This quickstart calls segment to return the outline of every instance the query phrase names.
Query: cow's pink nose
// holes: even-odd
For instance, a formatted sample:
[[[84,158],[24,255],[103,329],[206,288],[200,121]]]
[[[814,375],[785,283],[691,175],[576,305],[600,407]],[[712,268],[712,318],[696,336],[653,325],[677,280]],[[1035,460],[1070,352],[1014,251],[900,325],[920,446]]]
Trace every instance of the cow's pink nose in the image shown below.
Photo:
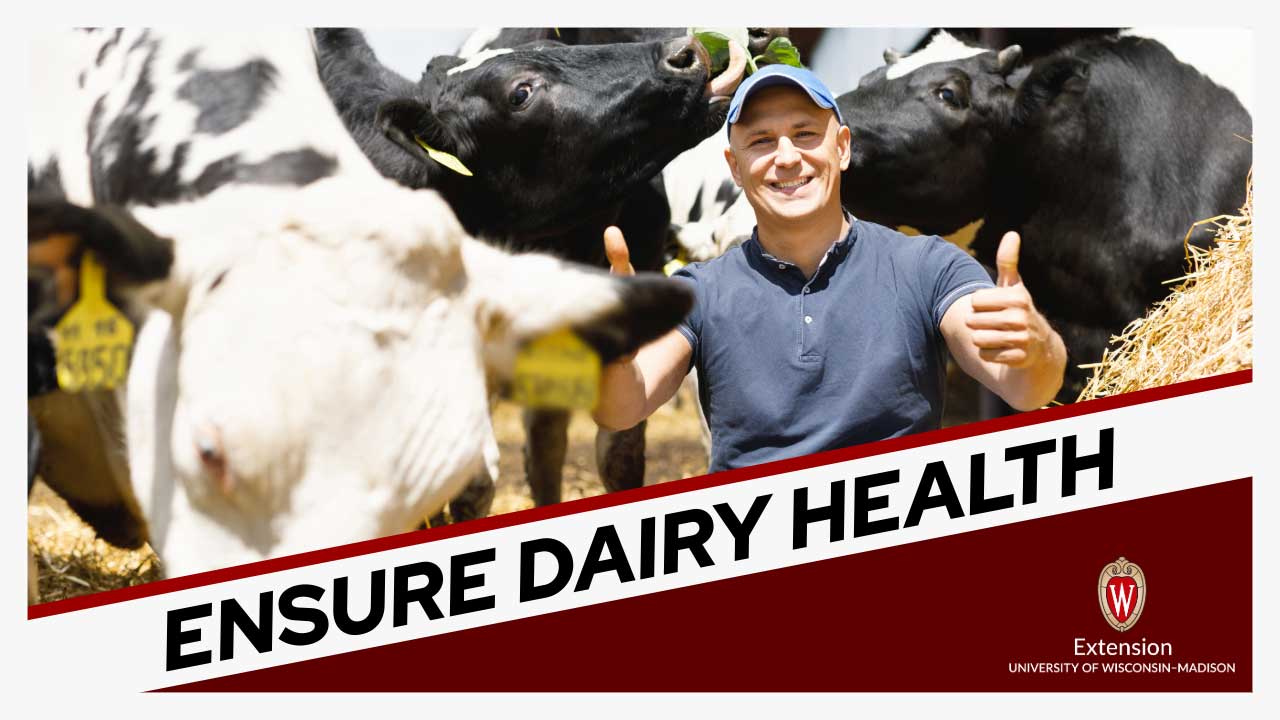
[[[220,490],[228,495],[234,488],[234,480],[228,465],[220,433],[216,427],[211,424],[203,424],[195,433],[194,442],[197,453],[208,474],[214,479]]]

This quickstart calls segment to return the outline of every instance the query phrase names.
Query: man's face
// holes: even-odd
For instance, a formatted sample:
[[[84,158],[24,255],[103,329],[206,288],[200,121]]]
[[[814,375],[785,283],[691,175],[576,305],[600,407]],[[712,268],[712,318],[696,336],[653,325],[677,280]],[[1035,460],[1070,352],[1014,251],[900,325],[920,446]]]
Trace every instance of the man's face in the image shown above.
[[[730,145],[725,154],[735,181],[743,189],[756,213],[758,222],[795,221],[818,217],[822,211],[840,203],[840,174],[850,163],[850,136],[848,128],[839,124],[832,110],[818,107],[803,90],[788,85],[763,89],[753,94],[742,110],[738,122],[731,127]]]

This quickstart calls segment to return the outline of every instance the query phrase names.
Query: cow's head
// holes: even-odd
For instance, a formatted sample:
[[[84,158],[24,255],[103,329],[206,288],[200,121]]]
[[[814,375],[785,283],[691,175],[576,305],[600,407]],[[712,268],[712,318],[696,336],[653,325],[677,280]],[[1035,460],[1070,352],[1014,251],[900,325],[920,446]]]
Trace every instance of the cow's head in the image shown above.
[[[570,47],[544,41],[510,50],[488,50],[464,62],[460,58],[438,57],[429,65],[418,87],[418,97],[389,100],[378,109],[378,121],[386,135],[431,171],[430,184],[446,196],[467,227],[483,233],[491,229],[522,235],[548,234],[574,224],[656,175],[670,160],[720,128],[741,72],[726,72],[714,79],[708,78],[708,57],[701,44],[689,37],[670,41]],[[474,175],[467,178],[436,162],[422,144],[457,157]]]
[[[436,193],[332,178],[298,190],[226,188],[190,205],[136,210],[132,216],[58,206],[63,214],[95,217],[96,234],[81,239],[107,261],[109,281],[131,309],[141,312],[128,384],[126,421],[133,490],[149,524],[149,536],[172,576],[404,531],[439,509],[481,466],[483,445],[492,439],[486,378],[503,378],[520,344],[549,331],[572,326],[608,360],[670,329],[691,307],[688,293],[663,278],[619,279],[542,256],[503,254],[468,237]],[[157,280],[122,271],[130,257],[161,256],[171,250],[173,263]]]
[[[948,233],[984,215],[993,148],[1010,125],[1015,91],[1009,79],[1020,58],[1020,48],[1015,45],[998,52],[964,45],[942,32],[926,48],[905,58],[886,51],[886,65],[865,75],[854,90],[836,99],[852,134],[852,161],[842,180],[842,198],[846,206],[861,217],[888,225],[908,224],[930,233]]]

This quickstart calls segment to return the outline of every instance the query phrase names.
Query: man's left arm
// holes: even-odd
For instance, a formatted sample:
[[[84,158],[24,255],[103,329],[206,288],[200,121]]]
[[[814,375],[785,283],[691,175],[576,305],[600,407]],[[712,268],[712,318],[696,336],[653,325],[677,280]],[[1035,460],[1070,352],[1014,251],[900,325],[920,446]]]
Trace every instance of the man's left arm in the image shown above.
[[[978,290],[955,301],[944,313],[940,326],[950,352],[962,369],[1018,410],[1031,410],[1047,404],[1057,393],[1063,382],[1067,351],[1061,338],[1035,306],[1017,271],[1020,237],[1011,231],[1003,237],[997,252],[997,287]]]

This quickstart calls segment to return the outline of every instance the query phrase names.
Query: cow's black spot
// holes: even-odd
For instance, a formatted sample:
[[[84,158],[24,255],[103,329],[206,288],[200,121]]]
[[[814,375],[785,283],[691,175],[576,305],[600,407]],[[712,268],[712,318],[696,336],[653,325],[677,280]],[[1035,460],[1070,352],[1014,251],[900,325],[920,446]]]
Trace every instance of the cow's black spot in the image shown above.
[[[233,182],[255,184],[304,186],[332,174],[338,166],[334,158],[311,149],[303,149],[275,154],[258,163],[246,163],[241,161],[238,155],[230,155],[212,163],[203,170],[192,186],[197,195],[205,195],[223,185]]]
[[[693,204],[688,214],[688,222],[696,222],[701,219],[702,211],[702,205],[703,187],[699,186],[698,192],[696,196]]]
[[[91,109],[90,115],[86,122],[86,133],[87,141],[85,151],[88,155],[92,153],[100,130],[101,122],[105,106],[106,96],[103,95],[98,97]]]
[[[65,192],[61,178],[59,166],[56,158],[51,158],[43,167],[38,169],[29,163],[28,168],[28,195],[32,197],[36,196],[60,199],[65,199]]]
[[[84,88],[86,80],[86,73],[83,71],[79,73],[77,78],[78,82],[78,87],[82,89]]]
[[[199,49],[192,49],[184,54],[180,59],[176,69],[182,72],[186,72],[194,69],[196,60],[199,53]]]
[[[131,53],[143,48],[149,44],[150,36],[150,30],[143,30],[139,36],[131,45],[127,51]]]
[[[102,128],[106,96],[100,97],[91,111],[88,130],[91,186],[95,203],[127,204],[138,202],[150,204],[181,199],[189,194],[180,181],[181,172],[190,150],[190,142],[177,143],[163,165],[159,150],[154,147],[142,147],[150,135],[156,119],[155,115],[144,115],[143,111],[153,94],[152,72],[159,45],[156,41],[146,42],[147,52],[123,109]]]
[[[95,62],[95,66],[101,66],[110,52],[119,42],[121,38],[123,29],[116,29],[113,33],[111,38],[106,41],[101,47],[97,55]]]
[[[731,179],[723,179],[717,191],[716,198],[716,202],[719,203],[722,209],[727,209],[736,199],[740,191],[737,185]]]
[[[274,87],[277,72],[274,66],[262,59],[255,59],[231,70],[197,70],[179,88],[176,96],[195,105],[199,110],[195,130],[200,133],[221,134],[236,128],[250,118],[268,92]]]

